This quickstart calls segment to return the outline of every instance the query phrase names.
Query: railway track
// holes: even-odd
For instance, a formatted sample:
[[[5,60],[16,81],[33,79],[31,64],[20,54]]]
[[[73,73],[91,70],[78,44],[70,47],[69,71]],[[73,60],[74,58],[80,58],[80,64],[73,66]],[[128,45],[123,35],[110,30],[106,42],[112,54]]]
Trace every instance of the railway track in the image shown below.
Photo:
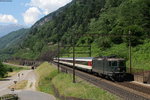
[[[136,83],[130,82],[124,82],[122,83],[118,83],[118,84],[128,88],[130,88],[134,90],[139,91],[145,94],[150,95],[150,87],[147,87]]]
[[[148,89],[145,87],[141,87],[138,85],[136,85],[132,83],[127,82],[119,83],[117,81],[117,83],[106,80],[96,76],[92,75],[88,73],[83,72],[79,70],[76,70],[76,76],[77,76],[97,86],[98,87],[103,88],[103,89],[108,91],[118,96],[122,99],[127,100],[150,100],[150,92],[149,94],[150,90],[149,92],[150,89],[146,90]],[[67,67],[64,65],[60,65],[61,69],[66,72],[72,73],[72,68],[68,67]]]

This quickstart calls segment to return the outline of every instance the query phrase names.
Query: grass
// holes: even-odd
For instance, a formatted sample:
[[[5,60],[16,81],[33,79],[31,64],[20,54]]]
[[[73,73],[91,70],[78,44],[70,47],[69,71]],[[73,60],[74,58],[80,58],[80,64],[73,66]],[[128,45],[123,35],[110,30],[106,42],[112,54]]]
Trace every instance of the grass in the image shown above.
[[[77,78],[79,82],[75,83],[76,84],[72,83],[72,75],[68,74],[60,73],[58,75],[57,70],[57,69],[48,63],[46,62],[41,65],[36,69],[36,73],[38,74],[39,79],[38,86],[38,90],[44,92],[52,94],[54,94],[54,89],[53,91],[52,85],[53,85],[59,90],[60,94],[65,96],[69,96],[86,99],[101,100],[114,100],[118,99],[117,97],[97,87],[86,82],[79,78]]]
[[[10,61],[7,63],[18,65],[20,64],[20,62],[16,60],[17,61],[13,60],[15,61]]]
[[[18,67],[14,65],[10,65],[4,64],[4,66],[8,68],[12,68],[14,72],[15,71],[18,72],[22,70],[28,70],[29,68],[22,67]]]
[[[118,99],[117,97],[109,93],[108,92],[98,88],[98,87],[95,86],[88,83],[83,80],[79,79],[81,78],[76,78],[80,81],[74,84],[73,82],[72,84],[72,75],[68,74],[60,73],[62,74],[57,75],[52,81],[53,84],[55,84],[55,87],[58,88],[59,91],[61,95],[67,96],[70,97],[75,97],[85,99],[100,100],[114,100]]]
[[[16,67],[18,66],[4,64],[5,68],[6,66],[8,70],[8,75],[7,73],[6,77],[10,77],[23,70],[28,70],[30,68],[20,67]]]
[[[18,73],[16,72],[8,72],[7,76],[5,77],[10,77]]]
[[[32,87],[33,83],[31,83],[30,85],[30,89]]]
[[[51,94],[54,94],[51,81],[57,74],[57,70],[48,63],[46,62],[42,64],[41,64],[35,71],[38,77],[38,82],[37,86],[38,84],[37,88],[39,91]]]
[[[28,81],[26,80],[25,80],[18,82],[18,83],[13,85],[9,87],[10,89],[14,88],[15,90],[19,90],[24,89],[27,85]]]

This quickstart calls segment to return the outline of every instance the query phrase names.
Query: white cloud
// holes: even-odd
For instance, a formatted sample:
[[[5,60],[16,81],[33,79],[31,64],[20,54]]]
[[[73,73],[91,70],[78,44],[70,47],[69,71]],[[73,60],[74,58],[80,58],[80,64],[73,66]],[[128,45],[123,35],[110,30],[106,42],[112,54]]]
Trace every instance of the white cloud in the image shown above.
[[[54,11],[63,6],[72,1],[73,0],[32,0],[27,4],[25,4],[25,6],[29,6],[31,8],[27,9],[27,10],[24,14],[23,12],[23,16],[25,24],[29,25],[28,24],[32,25],[33,24],[39,19],[40,15],[46,15]]]
[[[27,5],[31,5],[29,6],[40,8],[38,9],[42,10],[42,13],[46,15],[54,11],[63,6],[72,1],[73,0],[31,0],[31,2]]]
[[[28,24],[26,25],[30,24],[34,24],[38,19],[41,14],[40,10],[38,8],[34,7],[31,7],[28,9],[27,10],[24,14],[23,12],[23,16],[25,24]]]
[[[4,14],[0,14],[0,22],[3,23],[18,23],[18,20],[16,19],[11,15]]]

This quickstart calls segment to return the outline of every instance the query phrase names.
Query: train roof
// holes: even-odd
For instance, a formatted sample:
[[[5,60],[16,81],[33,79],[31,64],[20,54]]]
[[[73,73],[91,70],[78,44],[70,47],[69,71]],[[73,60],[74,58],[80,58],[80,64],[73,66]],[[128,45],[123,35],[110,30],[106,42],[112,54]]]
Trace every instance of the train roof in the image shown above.
[[[113,57],[115,58],[111,57],[113,58],[109,57],[76,57],[75,60],[78,61],[92,61],[93,59],[100,60],[107,59],[108,61],[112,61],[125,60],[124,58],[119,58]],[[74,59],[71,57],[67,57],[69,58],[58,58],[61,60],[69,60],[67,61],[71,60],[70,61]]]
[[[109,61],[115,61],[122,60],[126,60],[123,58],[113,58],[109,57],[111,58],[107,57],[96,57],[93,59],[100,60],[107,59]]]
[[[75,60],[78,61],[92,61],[93,57],[76,57]],[[61,60],[73,60],[73,58],[71,57],[69,58],[58,58]]]

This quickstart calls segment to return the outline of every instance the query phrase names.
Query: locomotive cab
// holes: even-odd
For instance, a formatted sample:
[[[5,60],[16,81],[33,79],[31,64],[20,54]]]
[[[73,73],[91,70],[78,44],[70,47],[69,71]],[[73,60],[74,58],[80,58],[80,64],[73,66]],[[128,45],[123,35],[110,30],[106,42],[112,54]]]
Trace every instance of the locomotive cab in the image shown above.
[[[125,73],[126,75],[126,70],[125,59],[121,58],[111,57],[97,57],[92,60],[92,66],[93,64],[92,69],[93,72],[98,74],[104,76],[108,77],[113,80],[117,80],[122,81],[120,80],[124,79]]]
[[[125,60],[119,60],[115,61],[109,61],[109,67],[112,67],[112,72],[118,73],[122,73],[126,72],[126,69]]]
[[[114,59],[110,61],[109,62],[109,67],[113,68],[112,69],[111,79],[119,81],[123,81],[126,74],[126,67],[125,60],[123,59]]]

